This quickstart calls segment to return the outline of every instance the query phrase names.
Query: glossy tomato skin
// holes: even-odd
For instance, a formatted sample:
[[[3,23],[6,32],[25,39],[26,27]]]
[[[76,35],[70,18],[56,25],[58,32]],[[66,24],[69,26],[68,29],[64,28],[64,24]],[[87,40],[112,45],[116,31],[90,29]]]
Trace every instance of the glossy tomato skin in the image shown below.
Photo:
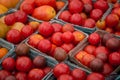
[[[63,33],[61,37],[63,41],[63,42],[68,43],[70,43],[74,41],[74,37],[72,33],[73,32],[67,31]],[[69,36],[68,37],[68,35],[69,35]]]
[[[109,57],[109,62],[112,66],[116,67],[120,65],[120,53],[116,52],[114,52],[110,54]]]
[[[25,23],[27,20],[27,14],[23,11],[19,10],[14,13],[17,23],[18,22],[20,22]]]
[[[7,57],[9,58],[4,59],[2,63],[2,67],[6,70],[11,71],[13,71],[15,67],[15,60],[11,57]]]
[[[88,75],[86,80],[105,80],[104,76],[102,74],[96,73],[92,73]]]
[[[61,63],[57,64],[53,70],[53,72],[54,76],[58,78],[60,75],[65,74],[69,74],[70,73],[70,69],[69,66],[68,66],[64,63]]]
[[[93,45],[98,45],[100,41],[100,39],[101,39],[99,34],[97,33],[94,33],[90,34],[90,35],[88,39],[88,42]]]
[[[74,79],[71,75],[67,74],[62,74],[62,76],[61,74],[57,80],[74,80]]]
[[[62,32],[62,25],[57,23],[53,23],[52,25],[54,29],[54,32]]]
[[[61,46],[67,53],[74,48],[74,45],[71,43],[67,44],[65,43]]]
[[[63,41],[61,37],[62,37],[62,33],[61,32],[57,32],[53,34],[51,38],[52,43],[53,43],[58,46],[61,46],[63,43]]]
[[[17,70],[22,72],[26,72],[30,71],[30,70],[32,67],[32,62],[30,58],[23,56],[18,58],[17,57],[16,64],[16,68]]]
[[[74,78],[76,80],[85,80],[87,76],[87,74],[82,70],[78,69],[74,69],[71,73],[71,74]]]
[[[88,19],[87,18],[83,24],[84,27],[91,28],[95,27],[95,20],[91,18]]]
[[[42,80],[42,79],[45,75],[44,71],[41,69],[32,69],[28,74],[28,80]]]
[[[93,54],[94,50],[95,52],[96,46],[92,45],[88,45],[84,48],[84,52],[85,51],[90,54]]]
[[[15,29],[10,29],[12,30],[8,31],[6,39],[8,40],[6,41],[8,41],[15,44],[19,43],[21,40],[21,35],[19,31]]]
[[[10,73],[8,71],[4,70],[0,70],[0,80],[4,80],[6,77],[10,75]]]
[[[41,40],[40,40],[38,44],[38,49],[43,52],[46,53],[47,53],[51,50],[52,46],[51,42],[49,40],[45,39]]]
[[[22,34],[24,38],[26,38],[32,34],[33,32],[33,28],[29,25],[27,25],[23,27],[21,31],[21,35]]]
[[[102,46],[98,46],[95,50],[93,54],[96,56],[96,55],[100,53],[105,53],[103,54],[109,55],[109,51],[106,47]]]
[[[23,72],[18,72],[15,76],[17,80],[27,80],[27,74]]]
[[[114,69],[113,68],[110,64],[106,63],[105,63],[103,67],[103,69],[102,74],[106,76],[110,75],[111,71],[112,73]]]
[[[51,23],[47,22],[44,22],[40,24],[38,30],[40,34],[44,37],[49,37],[54,33],[54,29]]]

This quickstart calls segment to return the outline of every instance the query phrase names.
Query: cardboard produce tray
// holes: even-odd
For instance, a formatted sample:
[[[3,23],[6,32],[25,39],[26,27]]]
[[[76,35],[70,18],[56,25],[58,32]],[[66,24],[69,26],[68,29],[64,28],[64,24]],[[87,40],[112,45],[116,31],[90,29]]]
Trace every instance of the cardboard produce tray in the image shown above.
[[[35,48],[28,43],[29,39],[29,37],[25,42],[27,46],[28,46],[32,49],[44,55],[50,56],[48,55],[47,54],[42,52],[36,48]],[[85,36],[86,37],[75,46],[75,47],[79,46],[79,44],[86,42],[88,37],[88,34],[87,34],[80,30],[76,29],[75,30],[82,32]],[[63,25],[65,24],[61,22],[56,20],[52,20],[52,21],[49,22],[52,23],[58,23],[62,25]],[[35,34],[39,34],[37,31]],[[69,59],[68,58],[68,55],[67,58],[65,60]],[[34,35],[34,34],[33,33],[33,35]],[[32,35],[31,34],[31,36],[32,36]],[[74,49],[74,48],[73,47],[73,49]],[[52,56],[52,58],[53,58],[53,57]]]
[[[93,71],[91,69],[83,64],[75,58],[75,55],[80,51],[84,49],[89,43],[87,40],[85,43],[79,45],[75,48],[69,52],[69,60],[74,63],[81,67],[82,67],[90,71]],[[100,34],[101,37],[106,33],[108,32],[101,30],[96,30],[98,31],[94,31],[99,34]],[[119,72],[120,70],[120,64],[116,69],[115,68],[111,74],[114,74]],[[115,36],[115,35],[114,34],[114,36]],[[118,37],[118,39],[119,39],[119,38]]]
[[[30,49],[29,54],[28,58],[29,56],[31,60],[32,59],[33,59],[37,56],[43,56],[46,60],[47,66],[51,67],[52,69],[57,63],[58,65],[57,61],[56,61],[51,58],[50,57],[39,54],[37,54],[39,53],[35,51]],[[15,57],[17,57],[15,52],[12,53],[12,54],[6,57],[7,59],[7,57],[11,57],[15,59],[17,58]],[[44,76],[42,80],[46,80],[45,79],[48,75],[49,74],[50,74],[52,70]],[[2,70],[2,61],[0,64],[0,70]]]
[[[70,70],[77,69],[75,68],[80,69],[86,72],[86,74],[90,74],[91,72],[87,70],[76,65],[68,61],[63,62],[68,65],[70,68]],[[44,79],[47,80],[57,80],[54,75],[52,70],[51,73]]]
[[[75,27],[76,28],[85,32],[89,34],[93,32],[97,29],[96,26],[92,28],[82,27],[84,26],[80,25],[82,26],[74,24],[70,23],[70,24],[74,25]],[[60,21],[64,23],[69,23],[69,22],[64,21],[61,19],[59,19],[59,15],[65,10],[68,10],[68,3],[67,5],[64,9],[59,12],[55,18],[55,19]],[[109,7],[107,11],[105,12],[101,18],[102,19],[106,17],[108,15],[112,8],[113,7],[111,3],[107,4],[109,5]],[[94,2],[96,2],[96,0],[91,0]]]
[[[27,22],[22,24],[26,25],[25,26],[29,24],[29,22],[30,22],[34,21],[39,23],[40,24],[42,22],[32,19],[28,14],[27,16]],[[17,11],[16,9],[10,9],[8,12],[1,15],[0,14],[0,18],[4,17],[5,16],[13,13]],[[11,44],[13,44],[15,46],[19,44],[20,43],[24,43],[29,36],[28,37],[20,41],[19,43],[15,44],[10,42]],[[31,35],[37,32],[37,28],[36,31],[35,29]],[[6,37],[2,39],[6,40],[7,42],[8,42],[10,41],[7,41],[6,38]],[[10,27],[7,25],[6,23],[7,27]],[[9,25],[11,26],[15,25],[13,24],[14,25]],[[10,30],[9,28],[8,32]],[[15,21],[15,23],[16,23],[16,22]],[[22,23],[22,22],[21,21],[21,23]],[[4,22],[4,24],[5,24],[5,23]],[[6,35],[7,35],[7,34],[6,33]]]

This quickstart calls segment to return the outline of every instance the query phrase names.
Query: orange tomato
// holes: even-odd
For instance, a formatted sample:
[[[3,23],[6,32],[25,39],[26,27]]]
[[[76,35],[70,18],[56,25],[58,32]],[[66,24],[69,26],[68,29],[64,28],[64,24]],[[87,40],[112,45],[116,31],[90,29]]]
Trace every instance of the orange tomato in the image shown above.
[[[4,48],[0,48],[0,60],[2,58],[8,53],[8,49]]]

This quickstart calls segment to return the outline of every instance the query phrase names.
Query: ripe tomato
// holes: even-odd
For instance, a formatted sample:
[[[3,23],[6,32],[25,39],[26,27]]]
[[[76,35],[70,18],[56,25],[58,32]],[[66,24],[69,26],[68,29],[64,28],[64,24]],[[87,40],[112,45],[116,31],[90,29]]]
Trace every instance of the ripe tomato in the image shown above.
[[[90,73],[92,74],[88,75],[86,80],[105,80],[104,76],[98,73]]]
[[[2,67],[6,70],[10,71],[14,70],[15,66],[15,60],[11,57],[7,57],[9,58],[4,59],[2,63]]]
[[[60,63],[56,65],[53,70],[53,74],[56,75],[54,76],[58,78],[60,75],[65,74],[69,74],[70,73],[70,69],[69,66],[68,66],[64,63]]]
[[[24,57],[19,57],[16,61],[16,68],[18,71],[27,72],[32,68],[32,62],[30,58],[23,56]]]
[[[17,80],[27,80],[27,74],[23,72],[18,72],[15,76]]]
[[[87,75],[83,70],[79,69],[75,69],[71,72],[72,76],[76,79],[74,80],[85,80],[87,76]]]
[[[43,78],[45,74],[43,70],[39,69],[32,69],[28,74],[28,80],[42,80],[42,78]]]
[[[88,45],[84,48],[84,52],[85,51],[90,54],[93,54],[94,50],[95,52],[96,47],[93,45]]]
[[[57,80],[74,80],[74,79],[71,75],[67,74],[62,74],[62,76],[61,74]]]
[[[21,40],[21,36],[20,31],[19,31],[15,29],[10,29],[12,30],[8,31],[6,39],[8,40],[6,41],[8,41],[15,44],[19,43]]]

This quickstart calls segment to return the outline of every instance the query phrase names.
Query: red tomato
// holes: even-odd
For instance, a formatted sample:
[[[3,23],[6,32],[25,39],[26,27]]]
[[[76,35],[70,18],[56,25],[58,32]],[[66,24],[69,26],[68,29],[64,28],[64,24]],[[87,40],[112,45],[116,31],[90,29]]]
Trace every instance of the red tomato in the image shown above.
[[[33,28],[29,25],[27,25],[23,27],[21,31],[21,35],[22,34],[24,38],[26,38],[32,34],[33,32]]]
[[[96,46],[92,45],[88,45],[84,48],[84,52],[85,51],[90,54],[93,54],[94,50],[95,52]]]
[[[54,76],[58,78],[60,75],[65,74],[69,74],[70,73],[70,69],[69,66],[68,66],[64,63],[60,63],[56,65],[53,70],[53,74],[56,75]]]
[[[19,80],[27,80],[27,74],[23,72],[18,72],[16,75],[16,79]]]
[[[74,79],[71,75],[67,74],[62,74],[62,76],[61,74],[57,80],[74,80]]]
[[[92,73],[88,75],[86,80],[105,80],[104,76],[102,74],[96,73]]]
[[[16,61],[16,68],[18,71],[27,72],[32,68],[32,62],[30,58],[23,56],[24,57],[19,57]]]
[[[28,80],[42,80],[42,79],[45,75],[44,71],[40,69],[32,69],[28,74]]]
[[[21,35],[19,31],[15,29],[10,29],[12,30],[8,31],[6,39],[8,40],[6,41],[8,41],[15,44],[19,43],[21,40]]]
[[[94,33],[90,34],[90,35],[88,39],[88,42],[93,45],[98,45],[101,39],[99,34],[97,33]]]
[[[4,70],[0,70],[0,80],[5,80],[6,77],[10,75],[10,73],[8,71]]]
[[[116,66],[115,67],[120,65],[120,54],[118,52],[114,52],[110,54],[109,57],[109,62],[112,66]]]
[[[2,63],[2,67],[6,70],[10,71],[14,70],[15,66],[15,60],[11,57],[7,57],[9,58],[4,59]]]
[[[71,73],[71,74],[74,78],[76,80],[85,80],[87,76],[87,75],[83,70],[79,69],[74,69]]]

